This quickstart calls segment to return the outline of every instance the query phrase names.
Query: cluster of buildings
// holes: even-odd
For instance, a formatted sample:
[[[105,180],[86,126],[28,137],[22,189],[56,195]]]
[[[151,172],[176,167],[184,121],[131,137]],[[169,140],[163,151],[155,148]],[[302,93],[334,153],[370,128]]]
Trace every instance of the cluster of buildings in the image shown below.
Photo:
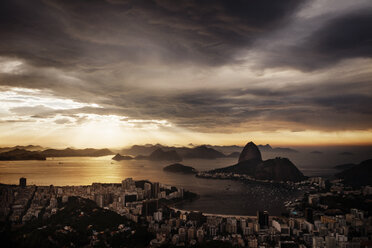
[[[158,209],[160,205],[158,201],[172,201],[184,198],[184,189],[161,184],[157,182],[152,183],[147,181],[135,181],[131,178],[124,179],[121,184],[116,183],[108,184],[94,183],[88,186],[26,186],[26,179],[21,177],[19,186],[11,185],[0,185],[0,221],[8,221],[13,225],[18,225],[26,222],[34,218],[47,218],[58,211],[58,198],[63,203],[68,201],[69,196],[77,196],[95,201],[99,207],[109,209],[122,215],[135,222],[138,222],[138,218],[142,216],[152,216]]]
[[[356,190],[344,186],[341,181],[332,181],[327,184],[323,178],[311,178],[303,182],[294,184],[304,190],[304,196],[296,201],[286,203],[289,211],[288,216],[271,216],[267,211],[258,211],[256,216],[237,216],[205,215],[199,212],[190,212],[174,209],[160,202],[168,203],[178,201],[184,198],[184,193],[183,189],[146,181],[137,181],[127,178],[120,184],[108,184],[94,183],[89,186],[67,186],[63,187],[45,186],[26,186],[25,180],[20,182],[20,186],[0,186],[1,193],[0,218],[8,218],[13,224],[25,222],[35,217],[47,218],[58,211],[58,201],[66,202],[70,196],[77,196],[90,199],[96,202],[98,206],[114,211],[137,223],[145,224],[149,232],[153,233],[155,237],[150,243],[150,247],[158,247],[164,244],[172,244],[178,246],[191,246],[199,243],[211,241],[219,241],[228,242],[235,246],[256,248],[269,247],[355,248],[360,247],[372,247],[372,216],[368,211],[355,208],[336,211],[322,201],[323,197],[340,197],[344,199],[361,196],[366,199],[372,194],[372,187],[369,186]]]
[[[156,247],[166,243],[170,243],[174,245],[183,246],[193,245],[199,242],[215,240],[230,242],[233,246],[258,248],[261,247],[287,247],[342,248],[371,247],[372,221],[371,217],[366,218],[364,212],[356,209],[352,209],[349,214],[337,216],[327,216],[323,215],[320,219],[313,220],[314,216],[308,213],[303,217],[277,217],[271,216],[266,212],[258,212],[257,216],[245,217],[206,216],[196,213],[183,213],[167,218],[157,218],[154,216],[153,220],[149,222],[149,231],[156,233],[156,238],[151,243],[152,247]]]
[[[277,181],[266,179],[258,179],[253,177],[249,175],[236,173],[228,172],[208,172],[202,171],[204,172],[197,172],[196,177],[204,178],[219,179],[239,180],[244,181],[248,181],[260,183],[271,183],[280,184],[288,186],[294,186],[300,183],[296,183],[291,181]]]
[[[264,211],[257,212],[257,216],[206,216],[200,213],[190,212],[191,213],[180,212],[167,218],[153,218],[149,223],[149,230],[156,234],[156,239],[150,244],[154,247],[166,243],[182,246],[194,245],[198,242],[216,240],[230,242],[233,246],[258,248],[263,247],[301,247],[324,248],[341,248],[372,247],[372,219],[371,212],[354,208],[349,209],[345,206],[338,210],[324,203],[323,197],[343,199],[344,203],[347,201],[351,202],[358,197],[366,202],[371,198],[372,186],[366,186],[356,190],[346,186],[339,180],[328,182],[322,177],[314,177],[302,182],[294,183],[288,182],[288,184],[304,191],[304,196],[293,202],[288,202],[287,207],[289,212],[288,216],[270,216],[268,212]],[[218,175],[230,177],[235,175]],[[241,179],[241,174],[235,176]],[[164,216],[163,212],[160,216]]]

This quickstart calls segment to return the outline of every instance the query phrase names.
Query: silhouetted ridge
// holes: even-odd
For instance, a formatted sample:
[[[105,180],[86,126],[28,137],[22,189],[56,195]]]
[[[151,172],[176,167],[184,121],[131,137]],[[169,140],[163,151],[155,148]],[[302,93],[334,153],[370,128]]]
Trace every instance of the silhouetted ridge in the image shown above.
[[[16,149],[9,151],[1,153],[0,154],[0,160],[4,161],[19,160],[46,160],[46,157],[39,152],[35,151],[29,151],[24,149],[20,149],[16,148]]]
[[[182,159],[177,152],[173,150],[167,151],[165,151],[161,148],[160,148],[152,152],[148,158],[151,160],[156,160],[173,161],[182,161]]]
[[[286,158],[282,158],[278,157],[274,159],[271,159],[263,161],[262,160],[261,154],[258,148],[253,142],[249,142],[244,148],[240,155],[238,163],[234,165],[222,168],[216,169],[209,172],[214,173],[226,173],[243,174],[248,175],[257,179],[267,180],[282,181],[300,181],[306,178],[290,160]]]
[[[126,160],[131,160],[134,158],[130,156],[123,156],[118,153],[118,154],[115,155],[112,159],[117,161]]]
[[[357,165],[355,165],[350,168],[343,171],[337,174],[336,173],[336,177],[343,179],[345,184],[357,187],[368,185],[372,185],[372,159],[370,159],[364,161]]]
[[[222,158],[226,156],[222,153],[212,148],[208,148],[207,146],[199,146],[192,149],[187,149],[183,157],[186,158],[192,158],[207,159],[211,159]]]

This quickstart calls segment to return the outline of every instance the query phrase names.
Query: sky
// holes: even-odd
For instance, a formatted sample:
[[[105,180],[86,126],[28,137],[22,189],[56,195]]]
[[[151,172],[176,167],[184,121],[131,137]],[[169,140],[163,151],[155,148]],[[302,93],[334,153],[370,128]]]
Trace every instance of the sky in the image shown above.
[[[36,144],[54,147],[121,147],[135,144],[158,143],[170,145],[205,144],[227,145],[236,144],[241,145],[252,139],[257,143],[277,145],[372,145],[372,6],[370,0],[287,0],[283,1],[261,0],[199,0],[122,0],[32,0],[1,0],[0,5],[0,146]]]

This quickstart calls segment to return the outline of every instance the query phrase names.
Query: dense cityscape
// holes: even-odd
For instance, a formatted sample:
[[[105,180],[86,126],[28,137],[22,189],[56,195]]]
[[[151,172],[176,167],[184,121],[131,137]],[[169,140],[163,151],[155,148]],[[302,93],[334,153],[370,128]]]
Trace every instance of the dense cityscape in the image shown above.
[[[165,185],[157,182],[135,181],[130,178],[123,180],[121,184],[108,184],[94,183],[89,186],[44,186],[26,185],[26,178],[20,178],[20,185],[0,185],[2,232],[8,231],[15,232],[24,225],[39,219],[47,222],[51,217],[64,209],[71,199],[80,198],[88,199],[95,203],[96,207],[115,212],[129,221],[144,226],[151,238],[146,246],[151,247],[185,246],[190,247],[208,243],[214,247],[224,244],[240,247],[311,247],[340,248],[368,247],[372,245],[371,237],[372,231],[372,218],[367,210],[371,207],[372,186],[367,186],[357,190],[344,186],[340,180],[326,181],[322,178],[317,177],[289,185],[301,189],[305,192],[304,197],[292,202],[287,202],[288,212],[280,216],[272,216],[264,209],[257,212],[257,216],[230,216],[207,214],[197,212],[181,211],[173,207],[178,201],[191,200],[195,196],[181,188]],[[108,231],[111,236],[118,232],[135,232],[137,227],[129,224],[123,223]],[[89,245],[94,246],[100,244],[100,234],[91,228],[89,235]],[[61,226],[55,231],[67,234],[75,231],[73,220],[71,225]],[[49,236],[50,244],[60,245]],[[335,205],[340,206],[340,198],[343,205],[336,209]],[[45,224],[43,228],[49,228]],[[126,247],[125,243],[120,245]]]

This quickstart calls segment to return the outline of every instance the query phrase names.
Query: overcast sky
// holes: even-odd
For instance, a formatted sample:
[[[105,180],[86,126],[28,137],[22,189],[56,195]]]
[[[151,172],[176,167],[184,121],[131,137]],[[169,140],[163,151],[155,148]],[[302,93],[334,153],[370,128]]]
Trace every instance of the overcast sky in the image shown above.
[[[47,146],[116,147],[133,144],[156,143],[183,145],[190,143],[201,144],[243,144],[250,140],[278,145],[372,144],[372,5],[370,0],[289,0],[281,1],[263,0],[249,1],[135,0],[131,1],[111,0],[102,1],[64,0],[1,0],[0,5],[0,145],[39,144]]]

